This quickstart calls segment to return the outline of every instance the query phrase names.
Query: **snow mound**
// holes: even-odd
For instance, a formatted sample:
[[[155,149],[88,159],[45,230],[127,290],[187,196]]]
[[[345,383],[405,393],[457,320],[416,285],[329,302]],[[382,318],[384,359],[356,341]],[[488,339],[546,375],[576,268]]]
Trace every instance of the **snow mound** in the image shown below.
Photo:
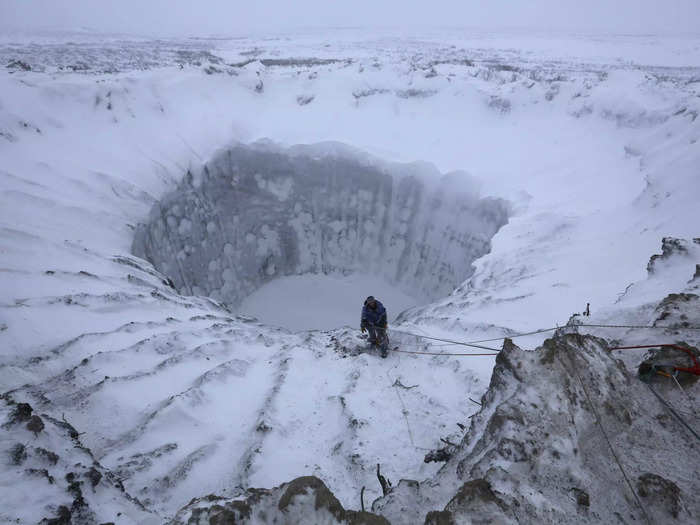
[[[359,270],[381,276],[415,298],[434,299],[450,292],[473,272],[472,263],[490,250],[490,239],[508,220],[508,207],[502,199],[480,198],[473,182],[464,174],[440,175],[435,169],[423,164],[377,166],[360,157],[349,155],[345,146],[333,144],[278,150],[268,146],[235,146],[219,153],[198,172],[189,172],[175,191],[163,197],[152,209],[148,223],[137,230],[132,252],[151,261],[158,270],[172,278],[177,288],[184,293],[206,295],[235,306],[259,287],[277,277],[313,273],[346,275]]]

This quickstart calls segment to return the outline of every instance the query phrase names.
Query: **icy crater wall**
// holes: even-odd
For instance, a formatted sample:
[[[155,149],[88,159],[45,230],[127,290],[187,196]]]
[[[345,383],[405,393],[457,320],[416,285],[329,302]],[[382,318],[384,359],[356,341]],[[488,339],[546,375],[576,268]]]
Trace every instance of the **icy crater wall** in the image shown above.
[[[170,276],[181,293],[206,295],[234,306],[260,286],[276,277],[309,273],[346,273],[361,271],[379,275],[415,297],[430,300],[449,293],[472,273],[472,262],[490,250],[490,239],[508,220],[509,207],[503,199],[481,198],[466,174],[442,174],[423,164],[395,165],[374,164],[361,157],[335,152],[322,154],[311,146],[282,150],[269,147],[237,145],[223,151],[196,173],[189,172],[177,188],[153,207],[147,223],[138,226],[133,245],[133,253],[152,262],[158,270]]]

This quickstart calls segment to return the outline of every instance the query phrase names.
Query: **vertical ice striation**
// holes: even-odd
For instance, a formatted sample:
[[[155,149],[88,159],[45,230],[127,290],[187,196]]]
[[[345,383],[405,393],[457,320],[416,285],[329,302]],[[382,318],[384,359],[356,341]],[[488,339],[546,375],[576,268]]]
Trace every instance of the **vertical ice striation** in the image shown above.
[[[415,297],[430,300],[449,293],[472,273],[472,262],[489,251],[491,238],[508,220],[507,202],[492,198],[480,198],[474,184],[465,173],[442,175],[431,166],[420,164],[384,164],[369,160],[334,144],[283,149],[260,145],[250,146],[237,145],[219,153],[197,173],[189,172],[177,188],[153,207],[148,222],[137,229],[132,252],[151,261],[161,271],[171,277],[180,292],[206,295],[234,306],[260,286],[276,277],[309,273],[347,273],[359,271],[378,275]]]

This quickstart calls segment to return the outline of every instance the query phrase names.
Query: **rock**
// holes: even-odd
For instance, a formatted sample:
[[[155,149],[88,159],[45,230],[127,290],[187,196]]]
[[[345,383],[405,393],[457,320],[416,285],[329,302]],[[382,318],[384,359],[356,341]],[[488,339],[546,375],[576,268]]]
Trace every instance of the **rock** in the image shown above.
[[[445,508],[457,523],[463,523],[468,521],[481,522],[496,521],[500,523],[509,523],[514,520],[508,515],[508,506],[493,490],[490,483],[484,479],[475,479],[463,484],[455,495]]]
[[[286,511],[296,496],[312,493],[315,495],[314,506],[315,510],[325,508],[340,521],[343,518],[344,510],[337,499],[330,491],[321,480],[313,476],[304,476],[296,479],[289,483],[278,504],[278,508],[282,511]]]
[[[50,484],[54,484],[55,480],[49,473],[47,469],[37,469],[31,468],[25,470],[25,473],[32,476],[39,476],[45,478]]]
[[[391,525],[389,521],[385,518],[369,512],[363,511],[353,511],[349,510],[345,512],[345,519],[348,525]]]
[[[244,496],[231,500],[211,495],[193,500],[178,512],[171,524],[193,525],[202,523],[243,525],[257,523],[276,523],[280,525],[291,525],[299,523],[318,523],[356,525],[390,525],[386,519],[370,512],[345,510],[335,496],[319,478],[312,476],[305,476],[271,489],[248,489]]]
[[[52,525],[71,525],[72,521],[72,514],[69,508],[61,504],[58,509],[56,517],[51,519],[46,519],[42,520],[41,524]]]
[[[32,70],[31,66],[27,63],[18,59],[14,59],[9,62],[6,66],[7,69],[13,70],[30,71]]]
[[[436,462],[444,462],[448,460],[452,457],[454,447],[449,445],[442,448],[430,451],[425,455],[424,460],[425,463]]]
[[[652,473],[646,473],[639,476],[636,484],[639,497],[644,501],[650,511],[659,519],[665,521],[670,517],[678,519],[683,508],[681,500],[681,492],[678,486],[674,482]]]
[[[94,489],[99,483],[102,478],[102,473],[100,472],[93,466],[89,470],[86,475],[88,478],[93,488]]]
[[[315,99],[315,95],[301,95],[297,96],[297,102],[300,106],[304,106],[309,104]]]
[[[15,424],[24,422],[29,420],[31,417],[33,409],[28,403],[18,403],[15,408],[10,417],[10,423]]]
[[[117,512],[128,511],[132,522],[142,523],[154,517],[139,501],[126,492],[118,477],[98,464],[91,451],[70,434],[71,426],[46,414],[31,415],[31,406],[15,403],[11,394],[0,397],[0,419],[10,420],[16,415],[23,425],[9,424],[3,432],[5,447],[0,443],[6,469],[2,471],[2,482],[3,486],[12,485],[12,490],[5,490],[0,497],[0,522],[14,521],[13,513],[21,512],[26,523],[89,525],[111,520]],[[99,489],[85,497],[80,483],[100,484]],[[27,446],[22,443],[38,441],[51,447]],[[27,433],[27,429],[36,434],[41,433],[38,439]],[[40,501],[40,505],[31,504],[33,500]],[[53,451],[61,450],[61,457]]]
[[[576,501],[579,506],[588,507],[590,506],[590,498],[589,494],[585,491],[581,489],[577,488],[572,488],[571,491],[574,495],[576,499]]]
[[[454,517],[450,511],[444,510],[446,511],[430,511],[426,516],[425,520],[424,525],[456,525]]]
[[[16,443],[11,447],[9,452],[10,460],[10,464],[15,465],[21,465],[27,458],[26,446],[20,443]]]
[[[670,294],[664,298],[654,310],[657,316],[654,322],[654,326],[661,326],[675,328],[680,328],[697,325],[688,321],[694,312],[700,311],[700,296],[693,293],[679,293],[677,294]]]
[[[688,255],[688,241],[681,239],[670,237],[664,237],[662,240],[662,254],[658,254],[652,255],[648,263],[647,268],[649,275],[653,275],[657,272],[660,262],[665,261],[676,255]]]
[[[34,453],[48,462],[52,466],[56,465],[59,459],[58,455],[48,450],[41,447],[34,448]]]
[[[193,510],[189,523],[205,523],[223,525],[235,525],[237,522],[236,517],[236,513],[228,509],[217,505],[215,505],[208,509],[200,508]]]
[[[30,417],[29,421],[25,427],[36,435],[35,436],[39,434],[44,428],[44,424],[41,418],[36,415]]]
[[[483,395],[481,410],[471,418],[471,426],[452,456],[435,477],[412,487],[400,483],[390,493],[374,502],[372,507],[396,525],[452,523],[628,523],[644,521],[644,516],[625,487],[623,476],[615,463],[613,451],[622,459],[626,474],[639,482],[639,488],[652,508],[658,505],[663,511],[650,510],[655,523],[669,523],[675,512],[680,523],[694,523],[692,517],[700,514],[700,503],[694,496],[697,492],[696,466],[691,459],[697,456],[696,443],[683,427],[672,418],[658,419],[667,412],[645,385],[609,351],[604,340],[589,335],[563,334],[547,340],[535,351],[523,351],[512,344],[505,345],[497,357],[488,391]],[[670,454],[656,455],[655,450],[668,450]],[[659,478],[643,474],[654,471]]]

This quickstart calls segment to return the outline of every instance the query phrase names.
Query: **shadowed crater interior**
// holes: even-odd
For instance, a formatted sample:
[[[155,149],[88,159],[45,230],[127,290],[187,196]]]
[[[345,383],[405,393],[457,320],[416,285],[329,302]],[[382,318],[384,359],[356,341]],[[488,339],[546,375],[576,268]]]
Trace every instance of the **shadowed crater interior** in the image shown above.
[[[476,183],[465,173],[440,174],[433,166],[424,163],[402,164],[383,163],[336,143],[283,149],[263,143],[251,146],[237,145],[221,151],[198,172],[188,172],[176,189],[155,204],[146,223],[138,226],[133,244],[133,253],[150,261],[157,269],[171,278],[180,293],[206,295],[235,307],[259,287],[279,277],[306,274],[346,274],[361,272],[379,276],[409,295],[426,302],[449,293],[473,273],[472,262],[490,250],[490,239],[508,220],[509,208],[505,200],[480,197]]]

